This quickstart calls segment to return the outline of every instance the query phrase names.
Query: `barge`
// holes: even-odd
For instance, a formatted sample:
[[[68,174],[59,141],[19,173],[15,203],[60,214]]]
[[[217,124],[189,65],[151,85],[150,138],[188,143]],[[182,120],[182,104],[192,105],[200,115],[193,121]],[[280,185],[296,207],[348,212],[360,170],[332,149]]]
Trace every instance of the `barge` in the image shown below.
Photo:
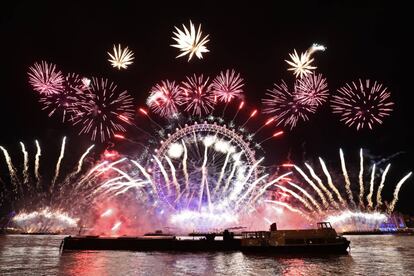
[[[159,232],[154,234],[136,237],[131,237],[127,236],[119,237],[85,236],[68,236],[64,238],[61,244],[62,251],[73,250],[119,250],[142,251],[173,251],[177,252],[192,251],[235,251],[265,253],[280,254],[302,253],[307,254],[317,253],[330,254],[347,254],[350,245],[350,241],[336,233],[329,222],[319,222],[316,229],[288,230],[277,230],[276,223],[273,223],[270,227],[270,231],[250,231],[242,232],[238,235],[233,232],[226,230],[221,233],[207,233],[183,237],[179,237],[172,235],[163,235]],[[220,236],[220,240],[215,238]]]

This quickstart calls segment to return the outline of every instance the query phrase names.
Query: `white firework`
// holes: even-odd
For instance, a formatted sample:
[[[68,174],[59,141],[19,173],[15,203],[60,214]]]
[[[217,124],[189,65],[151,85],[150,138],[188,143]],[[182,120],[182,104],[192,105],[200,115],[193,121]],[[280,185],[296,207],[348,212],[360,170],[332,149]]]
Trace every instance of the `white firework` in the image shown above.
[[[115,44],[113,47],[113,52],[107,52],[110,57],[108,60],[114,68],[123,69],[127,69],[127,67],[133,63],[134,57],[134,56],[133,52],[126,47],[123,49],[119,43],[118,45],[118,49]]]
[[[295,49],[293,54],[289,54],[291,61],[287,60],[284,60],[292,67],[288,68],[288,71],[293,71],[294,75],[301,78],[312,72],[312,70],[316,69],[317,67],[311,65],[314,59],[310,57],[310,55],[307,51],[299,56],[296,51]]]
[[[189,30],[183,23],[183,31],[176,27],[175,26],[176,32],[173,32],[174,36],[172,37],[177,44],[170,45],[179,49],[182,53],[177,56],[177,58],[183,56],[188,55],[188,61],[190,61],[194,54],[200,59],[203,58],[202,54],[209,51],[205,45],[209,40],[207,35],[203,37],[201,30],[201,23],[199,26],[197,32],[194,25],[190,20],[190,25]]]

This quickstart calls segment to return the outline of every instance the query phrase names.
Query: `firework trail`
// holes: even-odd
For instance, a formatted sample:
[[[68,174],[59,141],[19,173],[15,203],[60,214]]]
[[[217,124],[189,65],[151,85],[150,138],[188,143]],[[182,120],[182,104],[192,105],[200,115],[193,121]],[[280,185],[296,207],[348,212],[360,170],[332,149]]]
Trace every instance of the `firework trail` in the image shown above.
[[[312,167],[306,163],[305,164],[305,165],[308,169],[311,175],[317,182],[319,186],[328,197],[329,198],[329,202],[336,208],[339,209],[339,206],[335,201],[332,194],[326,187],[323,183],[322,181],[316,174]]]
[[[118,44],[118,49],[115,44],[114,46],[113,44],[113,52],[107,52],[107,53],[110,57],[111,58],[107,60],[111,63],[112,67],[119,69],[117,70],[123,69],[127,69],[128,66],[132,64],[134,59],[134,55],[132,51],[130,51],[127,46],[126,48],[122,49],[120,44]]]
[[[203,75],[197,76],[194,73],[193,77],[187,77],[187,81],[183,81],[180,86],[181,92],[183,96],[183,101],[182,101],[185,106],[185,111],[191,112],[193,116],[196,115],[201,116],[203,113],[208,114],[214,107],[215,102],[214,99],[214,95],[209,84],[209,78],[204,79]]]
[[[118,91],[115,84],[103,78],[92,78],[92,81],[88,90],[86,90],[83,97],[79,98],[79,101],[76,107],[76,114],[72,123],[75,125],[79,124],[81,127],[79,134],[85,133],[91,135],[91,139],[95,141],[98,136],[101,142],[113,137],[116,131],[123,132],[127,131],[124,127],[125,124],[130,125],[134,117],[134,111],[133,100],[127,91]]]
[[[274,184],[274,186],[280,188],[281,190],[290,194],[295,198],[299,200],[302,204],[312,212],[314,211],[314,208],[301,196],[295,192],[290,189],[287,188],[283,186],[276,184]]]
[[[327,201],[325,197],[321,191],[311,179],[297,166],[295,165],[294,167],[302,176],[306,181],[307,183],[311,185],[311,186],[317,193],[319,197],[320,197],[325,208],[327,208],[329,207],[329,203]]]
[[[306,105],[316,106],[316,107],[320,106],[327,101],[329,95],[328,91],[328,87],[326,79],[320,74],[313,73],[309,74],[302,78],[297,80],[295,84],[296,87],[295,92],[295,96],[298,101]]]
[[[348,173],[346,167],[343,152],[341,148],[340,150],[340,156],[341,166],[345,182],[345,187],[349,200],[354,207],[356,206],[351,189],[351,184]]]
[[[360,163],[359,180],[359,186],[360,190],[359,197],[359,204],[361,208],[364,208],[364,203],[363,199],[364,193],[364,187],[363,174],[364,170],[363,163],[363,151],[361,147],[360,152]]]
[[[323,170],[327,178],[329,187],[333,190],[340,202],[344,207],[348,207],[347,206],[346,202],[343,199],[338,190],[333,183],[331,175],[330,175],[328,170],[322,158],[319,157],[319,160]]]
[[[322,211],[321,207],[313,197],[305,190],[299,186],[291,182],[288,182],[288,184],[297,189],[307,197],[314,206],[315,206],[319,213],[323,212]]]
[[[391,213],[392,213],[398,200],[398,198],[399,192],[402,186],[407,179],[411,176],[412,172],[410,172],[405,176],[398,182],[394,191],[394,196],[392,201],[390,205],[389,204],[388,212]]]
[[[35,142],[37,150],[35,157],[35,168],[34,170],[35,176],[37,180],[37,188],[39,188],[40,180],[40,176],[39,171],[40,163],[41,149],[38,141],[36,139]]]
[[[383,188],[385,184],[386,174],[387,176],[388,171],[390,168],[391,164],[388,164],[386,168],[382,174],[381,181],[378,189],[376,199],[377,197],[377,202],[376,209],[380,208],[382,205],[383,204],[381,195]]]
[[[364,81],[360,79],[356,82],[348,83],[337,90],[338,94],[333,96],[331,102],[332,112],[341,116],[340,120],[350,127],[355,126],[358,130],[367,127],[371,130],[375,124],[382,124],[384,118],[390,115],[394,104],[391,100],[391,94],[382,84],[368,80]]]
[[[287,203],[279,201],[269,200],[264,200],[264,202],[269,203],[275,204],[280,206],[284,207],[292,212],[297,213],[304,217],[308,219],[310,219],[310,217],[300,210],[293,207]]]
[[[311,105],[307,105],[301,102],[297,99],[295,97],[296,92],[290,92],[288,86],[282,79],[282,83],[279,85],[274,83],[274,88],[270,90],[268,88],[266,95],[268,98],[263,99],[262,102],[264,106],[263,113],[273,115],[278,125],[290,126],[292,130],[300,120],[306,121],[310,118],[308,116],[316,111],[316,107]]]
[[[60,172],[60,168],[61,162],[64,156],[65,147],[66,141],[66,137],[64,137],[62,141],[61,149],[59,157],[56,165],[54,179],[53,177],[51,188],[50,186],[51,191],[53,190],[55,183],[58,177]]]
[[[94,146],[95,145],[91,145],[84,153],[81,157],[78,163],[78,165],[77,169],[74,174],[78,174],[82,169],[83,162],[85,158],[90,152]]]
[[[14,192],[17,192],[18,186],[17,188],[18,183],[18,179],[16,173],[16,172],[12,163],[12,161],[8,152],[4,147],[0,146],[0,148],[3,152],[8,168],[11,179],[13,184],[14,190]]]
[[[370,209],[374,208],[373,207],[372,197],[374,190],[374,183],[375,173],[376,165],[374,164],[372,168],[370,184],[370,187],[369,192],[366,198],[367,198],[368,206],[366,206]]]
[[[201,23],[199,26],[197,32],[192,22],[190,20],[190,26],[188,31],[187,27],[183,24],[183,30],[178,29],[180,28],[175,27],[176,32],[173,32],[174,36],[172,37],[177,44],[170,45],[179,49],[182,53],[177,56],[176,58],[188,55],[188,61],[190,61],[194,54],[200,59],[203,58],[202,54],[210,51],[205,46],[208,41],[208,35],[203,37],[202,36],[201,27]]]
[[[28,74],[29,78],[29,82],[33,89],[41,94],[47,95],[52,94],[56,94],[60,93],[63,89],[64,76],[61,72],[57,70],[55,65],[51,63],[50,64],[44,61],[43,60],[40,64],[36,62],[33,66],[29,67],[29,71]]]
[[[213,94],[217,97],[219,101],[225,102],[227,105],[231,101],[235,99],[243,99],[243,95],[244,91],[242,89],[244,85],[243,78],[241,78],[239,73],[236,74],[235,69],[230,70],[226,70],[226,72],[221,72],[212,82],[211,87]]]
[[[182,104],[182,98],[179,87],[174,81],[171,82],[167,80],[157,84],[151,88],[149,97],[147,99],[147,104],[151,111],[165,118],[171,117],[178,113],[177,107]]]
[[[28,156],[28,152],[26,151],[24,143],[20,142],[21,147],[24,159],[23,166],[23,171],[24,183],[27,184],[29,180],[28,167],[28,161],[29,163]]]

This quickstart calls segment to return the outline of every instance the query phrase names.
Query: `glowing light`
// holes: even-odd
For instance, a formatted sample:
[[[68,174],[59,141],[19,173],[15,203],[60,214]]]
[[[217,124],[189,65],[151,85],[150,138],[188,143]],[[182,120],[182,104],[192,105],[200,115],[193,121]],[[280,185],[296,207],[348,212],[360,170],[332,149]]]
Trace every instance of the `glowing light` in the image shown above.
[[[127,69],[128,66],[132,64],[134,59],[134,55],[133,52],[128,49],[128,47],[123,48],[122,49],[120,44],[118,44],[118,49],[115,44],[114,46],[113,44],[113,52],[107,52],[107,54],[111,57],[108,60],[114,68],[121,69]]]
[[[320,74],[313,73],[309,74],[302,78],[297,80],[296,85],[296,91],[295,96],[298,101],[307,105],[319,106],[326,102],[329,94],[328,92],[328,88],[326,79]]]
[[[203,37],[201,30],[201,23],[199,26],[197,32],[192,22],[190,20],[190,25],[189,30],[183,23],[182,28],[184,29],[180,30],[179,28],[175,27],[176,32],[173,32],[174,36],[172,37],[177,44],[170,45],[179,49],[182,53],[177,56],[177,58],[183,56],[188,55],[188,61],[190,61],[194,54],[200,59],[203,58],[202,54],[208,52],[206,45],[208,41],[208,35]]]

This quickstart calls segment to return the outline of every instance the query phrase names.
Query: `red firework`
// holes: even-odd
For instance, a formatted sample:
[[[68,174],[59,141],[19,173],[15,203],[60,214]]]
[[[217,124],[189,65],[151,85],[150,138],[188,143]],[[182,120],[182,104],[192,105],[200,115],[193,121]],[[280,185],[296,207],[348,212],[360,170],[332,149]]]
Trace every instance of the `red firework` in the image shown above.
[[[386,87],[376,81],[364,80],[359,79],[358,81],[345,84],[345,85],[337,90],[338,94],[333,96],[331,102],[332,112],[340,115],[340,120],[350,127],[355,126],[358,130],[367,127],[371,130],[375,124],[382,124],[385,117],[389,116],[392,111],[392,107],[394,104],[391,100],[391,95]]]
[[[305,76],[303,78],[297,79],[296,86],[296,92],[295,96],[298,101],[307,105],[310,105],[318,107],[327,101],[328,95],[328,87],[326,79],[320,74],[313,73]]]
[[[174,81],[171,82],[167,80],[165,81],[161,81],[161,83],[157,84],[151,88],[150,94],[147,100],[147,104],[152,111],[153,112],[163,117],[170,117],[178,112],[177,107],[182,104],[182,97],[180,93],[180,89],[178,85],[176,85]]]
[[[81,126],[80,134],[85,133],[90,134],[92,140],[96,140],[98,136],[102,142],[113,137],[116,132],[125,132],[126,130],[124,126],[132,123],[134,116],[133,98],[125,91],[120,92],[115,84],[107,79],[101,78],[92,78],[89,88],[85,92],[79,99],[74,111],[75,115],[73,119],[73,124]]]
[[[56,94],[60,93],[63,89],[64,76],[63,76],[62,72],[57,70],[55,64],[44,62],[46,61],[41,61],[41,63],[35,63],[33,66],[29,67],[29,71],[28,74],[29,78],[29,82],[33,89],[41,94],[45,95]]]
[[[221,72],[213,81],[211,87],[212,91],[217,98],[221,101],[227,103],[234,99],[243,99],[243,91],[242,87],[244,86],[243,80],[238,72],[237,75],[234,69],[230,70],[226,70],[226,72]]]
[[[196,115],[200,116],[204,113],[207,114],[214,108],[215,98],[213,93],[209,84],[209,78],[204,79],[203,75],[197,76],[194,73],[193,77],[187,77],[187,81],[183,81],[181,84],[180,89],[183,97],[182,101],[185,106],[185,111],[192,113],[192,115]]]
[[[308,116],[316,111],[316,107],[314,106],[305,104],[296,99],[295,94],[295,90],[293,93],[289,91],[287,84],[282,80],[282,84],[274,84],[274,88],[267,90],[266,96],[269,97],[262,100],[264,106],[263,113],[267,114],[271,114],[275,119],[278,125],[290,126],[292,130],[300,120],[306,121],[310,118]]]

